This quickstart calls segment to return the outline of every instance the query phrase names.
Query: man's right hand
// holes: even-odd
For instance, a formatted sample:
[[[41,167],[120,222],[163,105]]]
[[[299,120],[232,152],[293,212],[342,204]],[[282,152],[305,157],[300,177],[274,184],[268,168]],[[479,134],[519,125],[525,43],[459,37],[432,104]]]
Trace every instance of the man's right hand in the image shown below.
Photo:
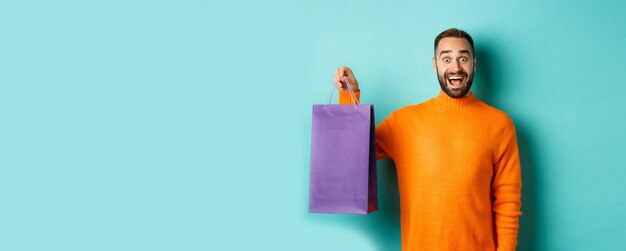
[[[342,66],[337,69],[335,73],[334,80],[336,86],[339,91],[349,91],[349,90],[343,78],[344,76],[348,77],[348,82],[349,80],[352,90],[355,92],[359,91],[358,83],[351,69],[345,66]]]

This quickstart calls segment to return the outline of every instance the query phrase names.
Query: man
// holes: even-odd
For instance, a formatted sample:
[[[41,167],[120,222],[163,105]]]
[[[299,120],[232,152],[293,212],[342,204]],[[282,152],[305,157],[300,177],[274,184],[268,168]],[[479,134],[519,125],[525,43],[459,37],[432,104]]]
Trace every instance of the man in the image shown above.
[[[432,60],[432,66],[438,78],[441,90],[438,96],[420,104],[407,106],[394,112],[376,127],[377,159],[392,158],[396,164],[400,197],[402,244],[403,250],[425,250],[429,251],[444,250],[457,250],[468,251],[477,250],[504,251],[515,250],[517,242],[518,219],[521,215],[521,182],[520,165],[514,125],[509,116],[477,99],[470,90],[476,68],[476,59],[473,40],[469,34],[461,30],[453,28],[442,32],[435,39],[435,54]],[[358,83],[352,71],[347,67],[340,67],[335,74],[335,83],[340,91],[340,104],[349,104],[353,102],[342,77],[347,76],[358,99],[360,95]]]

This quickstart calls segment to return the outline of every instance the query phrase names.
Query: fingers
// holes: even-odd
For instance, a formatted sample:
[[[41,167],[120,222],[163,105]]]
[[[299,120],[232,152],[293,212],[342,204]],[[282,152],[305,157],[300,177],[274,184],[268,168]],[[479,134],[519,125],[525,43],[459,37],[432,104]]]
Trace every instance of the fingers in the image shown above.
[[[345,66],[342,66],[338,69],[339,73],[339,77],[342,78],[343,78],[343,76],[352,77],[353,79],[353,75],[351,69]]]
[[[354,75],[351,69],[345,66],[343,66],[339,68],[340,74],[340,79],[341,77],[342,81],[344,76],[348,78],[348,81],[350,81],[350,83],[356,83],[356,80]]]
[[[341,75],[340,69],[337,69],[335,72],[334,80],[335,86],[336,86],[338,90],[343,91],[342,82],[341,77],[340,73]]]
[[[350,82],[352,83],[356,82],[353,74],[350,68],[349,68],[345,66],[340,66],[335,72],[334,80],[335,84],[340,91],[345,91],[343,90],[347,87],[345,82],[343,79],[344,75],[348,77]]]
[[[344,88],[343,87],[342,83],[338,81],[335,81],[335,85],[338,90],[343,91]]]

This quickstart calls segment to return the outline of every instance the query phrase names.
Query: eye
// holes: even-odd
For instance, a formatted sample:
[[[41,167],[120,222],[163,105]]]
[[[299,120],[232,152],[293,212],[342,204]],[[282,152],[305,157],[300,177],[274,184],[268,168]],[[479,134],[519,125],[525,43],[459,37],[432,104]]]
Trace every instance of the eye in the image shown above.
[[[466,57],[465,59],[464,57],[460,59],[461,60],[459,61],[464,63],[468,61]]]
[[[449,58],[445,58],[444,57],[443,62],[448,63],[450,62],[450,59]]]

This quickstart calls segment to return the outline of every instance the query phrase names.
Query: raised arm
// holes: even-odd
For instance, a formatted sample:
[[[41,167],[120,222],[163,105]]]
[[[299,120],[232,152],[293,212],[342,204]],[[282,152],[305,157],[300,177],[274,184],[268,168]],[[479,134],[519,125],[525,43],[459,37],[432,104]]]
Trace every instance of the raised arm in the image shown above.
[[[384,159],[389,157],[393,157],[393,153],[396,149],[393,149],[394,141],[393,129],[395,121],[392,114],[387,118],[383,120],[380,124],[376,126],[375,132],[376,150],[376,159]],[[360,102],[360,91],[358,83],[351,69],[345,66],[342,66],[335,71],[335,76],[334,80],[336,86],[339,91],[339,104],[354,104],[353,98],[349,91],[347,84],[344,80],[344,76],[347,77],[351,87],[354,92],[356,100]]]

